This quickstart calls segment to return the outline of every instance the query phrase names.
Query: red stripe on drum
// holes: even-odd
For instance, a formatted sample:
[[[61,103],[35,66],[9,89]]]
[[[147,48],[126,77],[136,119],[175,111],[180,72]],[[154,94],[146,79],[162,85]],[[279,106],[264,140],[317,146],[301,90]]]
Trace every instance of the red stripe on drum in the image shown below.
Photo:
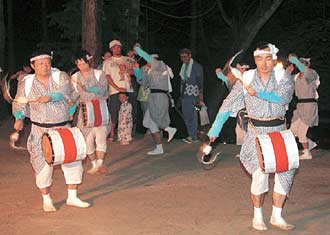
[[[93,104],[94,114],[94,118],[95,118],[94,122],[94,126],[97,127],[102,125],[102,115],[100,107],[100,103],[99,100],[91,100],[92,106]]]
[[[273,132],[268,134],[270,136],[274,151],[276,163],[276,172],[283,172],[288,170],[288,158],[287,154],[284,140],[280,132]]]
[[[63,143],[65,156],[64,161],[64,163],[68,163],[76,161],[77,151],[77,149],[74,137],[70,129],[66,128],[58,128],[57,130],[58,132],[61,137]]]

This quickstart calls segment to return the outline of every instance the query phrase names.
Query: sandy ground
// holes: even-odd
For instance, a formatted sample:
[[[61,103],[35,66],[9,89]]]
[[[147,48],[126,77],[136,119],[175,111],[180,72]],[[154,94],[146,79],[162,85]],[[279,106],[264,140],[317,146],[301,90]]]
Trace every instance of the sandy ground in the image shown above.
[[[66,190],[63,175],[59,166],[54,172],[54,183],[52,189],[52,197],[58,211],[53,213],[44,213],[41,208],[42,200],[34,184],[34,177],[27,153],[10,150],[8,143],[8,135],[12,129],[11,124],[6,122],[1,124],[0,135],[0,234],[62,234],[147,235],[189,235],[252,234],[292,234],[307,235],[330,234],[330,150],[313,150],[313,160],[301,162],[301,166],[296,175],[292,191],[283,213],[287,221],[296,225],[296,229],[290,232],[280,231],[269,224],[271,209],[271,194],[267,195],[264,207],[264,216],[269,229],[264,233],[251,228],[252,210],[249,196],[250,178],[242,169],[238,159],[234,157],[239,151],[239,146],[218,144],[217,149],[222,152],[220,160],[213,170],[205,171],[196,160],[195,154],[200,144],[186,145],[180,139],[164,145],[166,152],[164,156],[149,157],[144,153],[152,147],[151,137],[139,136],[130,146],[121,146],[115,142],[108,145],[108,156],[106,164],[111,172],[107,175],[84,175],[84,181],[80,188],[80,197],[91,203],[93,207],[86,209],[65,206]],[[84,170],[90,168],[90,162],[84,161]],[[273,184],[273,176],[269,181]]]

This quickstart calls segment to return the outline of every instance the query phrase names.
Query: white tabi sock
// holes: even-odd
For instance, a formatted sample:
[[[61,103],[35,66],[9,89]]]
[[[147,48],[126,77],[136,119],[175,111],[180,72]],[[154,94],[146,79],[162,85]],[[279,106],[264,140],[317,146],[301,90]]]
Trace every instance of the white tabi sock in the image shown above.
[[[263,219],[262,208],[263,207],[258,208],[254,207],[254,218],[256,218]]]
[[[97,168],[97,160],[95,159],[96,160],[92,160],[91,163],[93,168]]]
[[[74,206],[82,208],[86,208],[90,206],[90,204],[86,202],[80,200],[77,196],[77,190],[75,189],[68,189],[68,193],[67,202],[66,200],[67,204],[67,205]]]
[[[50,194],[45,194],[47,195],[43,194],[42,195],[44,204],[45,203],[52,203],[52,198],[51,200]]]
[[[163,149],[162,144],[157,144],[156,147],[157,150],[163,151]]]
[[[43,209],[45,212],[49,212],[56,211],[56,209],[53,204],[52,200],[50,196],[50,194],[45,194],[47,195],[42,194],[43,200]]]
[[[282,218],[281,214],[282,210],[282,208],[275,207],[273,204],[272,209],[272,217],[278,219],[278,218]]]
[[[68,199],[78,198],[77,197],[77,189],[68,189]]]
[[[102,166],[104,161],[103,159],[97,159],[96,167],[98,167],[98,168]]]

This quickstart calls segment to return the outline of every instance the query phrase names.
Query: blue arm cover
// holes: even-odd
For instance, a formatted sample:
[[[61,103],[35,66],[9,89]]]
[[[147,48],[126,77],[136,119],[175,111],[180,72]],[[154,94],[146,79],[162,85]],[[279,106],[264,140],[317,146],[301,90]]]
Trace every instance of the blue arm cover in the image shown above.
[[[141,72],[139,68],[133,68],[134,74],[136,77],[138,81],[142,81],[142,76]]]
[[[147,53],[144,51],[139,47],[136,47],[134,48],[138,55],[143,58],[143,59],[149,63],[152,61],[152,56]]]
[[[217,77],[227,84],[228,84],[228,79],[222,72],[218,72],[216,75],[217,75]]]
[[[261,99],[269,101],[275,103],[281,103],[282,101],[282,99],[276,94],[272,92],[268,92],[258,91],[257,94],[257,96]]]
[[[101,94],[101,90],[96,86],[92,86],[94,87],[86,87],[86,91],[90,93]]]
[[[24,118],[24,116],[22,112],[20,111],[16,111],[15,113],[14,111],[14,116],[16,121],[19,120],[23,120]]]
[[[290,62],[296,65],[299,70],[299,71],[304,72],[305,68],[303,64],[296,58],[298,57],[293,56],[292,55],[289,59]]]
[[[230,112],[218,112],[218,113],[215,120],[212,125],[212,126],[207,135],[210,137],[218,137],[221,130],[225,122],[226,122],[230,115]]]
[[[69,109],[69,115],[72,116],[73,116],[76,110],[77,106],[78,105],[74,104],[70,106]]]
[[[52,101],[55,102],[60,101],[64,99],[64,95],[62,93],[58,92],[54,93],[49,93],[45,96],[47,96],[51,97]]]

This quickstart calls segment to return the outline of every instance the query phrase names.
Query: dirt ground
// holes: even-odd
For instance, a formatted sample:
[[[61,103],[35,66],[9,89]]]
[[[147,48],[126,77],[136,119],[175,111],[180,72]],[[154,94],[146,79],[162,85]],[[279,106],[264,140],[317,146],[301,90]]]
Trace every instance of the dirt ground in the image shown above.
[[[208,235],[265,234],[275,235],[290,234],[309,235],[330,234],[330,150],[313,149],[313,160],[303,161],[296,175],[292,191],[285,207],[283,215],[287,221],[296,225],[296,229],[290,232],[280,231],[269,224],[271,209],[271,194],[267,195],[264,206],[264,217],[269,229],[265,232],[254,231],[251,226],[252,214],[252,207],[249,196],[250,178],[243,170],[236,155],[239,151],[239,146],[219,144],[217,148],[221,153],[221,158],[213,170],[205,171],[197,161],[195,155],[200,144],[187,145],[177,139],[168,144],[164,143],[164,147],[167,153],[163,156],[149,157],[145,154],[153,145],[150,137],[138,136],[129,146],[121,146],[115,142],[108,145],[108,156],[106,164],[111,172],[107,175],[84,175],[84,181],[79,190],[81,198],[91,203],[92,207],[83,209],[65,206],[66,190],[63,175],[59,166],[54,172],[54,181],[52,189],[52,197],[58,211],[53,213],[44,213],[41,206],[42,200],[35,186],[33,173],[27,152],[12,151],[8,144],[8,136],[12,129],[11,122],[2,122],[0,129],[0,234],[49,234],[138,235]],[[90,162],[84,161],[84,170],[90,168]],[[269,181],[273,184],[273,176]]]

